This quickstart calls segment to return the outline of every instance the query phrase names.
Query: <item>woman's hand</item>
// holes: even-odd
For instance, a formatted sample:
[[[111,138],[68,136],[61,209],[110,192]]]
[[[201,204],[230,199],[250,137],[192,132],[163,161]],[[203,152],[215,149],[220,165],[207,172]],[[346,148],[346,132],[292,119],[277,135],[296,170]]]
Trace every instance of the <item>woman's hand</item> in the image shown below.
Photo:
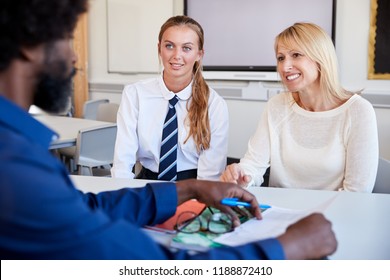
[[[235,183],[245,188],[252,179],[251,176],[245,174],[245,173],[238,163],[234,163],[232,164],[227,166],[225,170],[221,176],[220,175],[220,180],[224,182],[228,182]]]

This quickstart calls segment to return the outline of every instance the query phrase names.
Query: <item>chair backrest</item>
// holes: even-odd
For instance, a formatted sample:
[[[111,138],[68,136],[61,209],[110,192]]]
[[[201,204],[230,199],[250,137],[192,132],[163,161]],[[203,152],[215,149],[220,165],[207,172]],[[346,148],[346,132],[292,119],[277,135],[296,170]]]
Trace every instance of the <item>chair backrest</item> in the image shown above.
[[[390,161],[382,158],[379,158],[378,169],[376,180],[373,191],[373,193],[386,193],[390,194]]]
[[[97,115],[96,119],[100,121],[110,122],[115,123],[117,122],[117,113],[119,108],[119,104],[115,103],[101,103],[103,104],[99,104],[97,111]]]
[[[109,100],[107,99],[97,99],[95,100],[90,100],[85,102],[83,108],[83,118],[87,119],[96,120],[97,118],[98,105],[105,103],[109,103]]]
[[[90,168],[112,164],[113,160],[115,143],[116,138],[117,128],[116,124],[109,124],[91,128],[89,128],[80,130],[78,134],[76,146],[75,159],[75,163],[78,165],[88,167]]]

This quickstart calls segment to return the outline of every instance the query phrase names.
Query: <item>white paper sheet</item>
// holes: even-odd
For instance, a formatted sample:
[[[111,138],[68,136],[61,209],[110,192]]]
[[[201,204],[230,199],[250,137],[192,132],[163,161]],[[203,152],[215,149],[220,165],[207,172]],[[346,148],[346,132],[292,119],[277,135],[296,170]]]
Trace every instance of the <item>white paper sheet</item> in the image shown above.
[[[288,209],[276,207],[272,207],[261,214],[263,215],[263,220],[252,219],[244,223],[233,231],[222,235],[215,239],[214,241],[229,246],[236,246],[259,240],[278,236],[283,233],[284,233],[287,227],[312,212],[314,211]]]

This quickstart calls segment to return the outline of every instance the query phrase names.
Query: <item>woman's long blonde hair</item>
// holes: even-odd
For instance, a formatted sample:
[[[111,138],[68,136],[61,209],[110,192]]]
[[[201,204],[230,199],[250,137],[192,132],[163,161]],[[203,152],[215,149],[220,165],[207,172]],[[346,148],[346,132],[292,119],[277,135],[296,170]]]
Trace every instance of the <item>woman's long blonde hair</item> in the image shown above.
[[[315,24],[311,23],[299,22],[289,27],[280,33],[276,38],[274,48],[277,54],[279,44],[288,47],[297,47],[310,59],[317,63],[320,74],[320,84],[321,90],[329,101],[333,102],[340,101],[344,101],[350,98],[353,93],[346,90],[340,85],[338,73],[338,64],[335,49],[332,41],[330,37],[322,28]]]
[[[208,110],[208,103],[210,92],[210,90],[202,74],[202,67],[201,60],[196,61],[193,67],[193,82],[192,87],[191,102],[187,103],[188,111],[187,120],[190,124],[190,130],[185,142],[192,136],[198,151],[205,150],[210,147],[211,133]],[[204,33],[200,24],[193,19],[187,16],[175,16],[168,19],[161,27],[158,39],[160,44],[165,31],[169,28],[175,26],[186,26],[192,29],[198,36],[198,41],[199,51],[203,51],[204,41]]]

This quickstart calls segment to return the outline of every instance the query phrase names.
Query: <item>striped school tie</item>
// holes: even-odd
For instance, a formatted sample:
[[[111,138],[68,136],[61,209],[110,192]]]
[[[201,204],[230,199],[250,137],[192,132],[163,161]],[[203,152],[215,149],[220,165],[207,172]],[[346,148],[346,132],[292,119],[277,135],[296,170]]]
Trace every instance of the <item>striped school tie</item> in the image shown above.
[[[159,172],[158,179],[168,181],[175,181],[177,178],[177,148],[178,138],[177,119],[175,107],[174,107],[178,101],[176,94],[169,102],[169,109],[164,123],[163,130],[161,146],[160,155]]]

